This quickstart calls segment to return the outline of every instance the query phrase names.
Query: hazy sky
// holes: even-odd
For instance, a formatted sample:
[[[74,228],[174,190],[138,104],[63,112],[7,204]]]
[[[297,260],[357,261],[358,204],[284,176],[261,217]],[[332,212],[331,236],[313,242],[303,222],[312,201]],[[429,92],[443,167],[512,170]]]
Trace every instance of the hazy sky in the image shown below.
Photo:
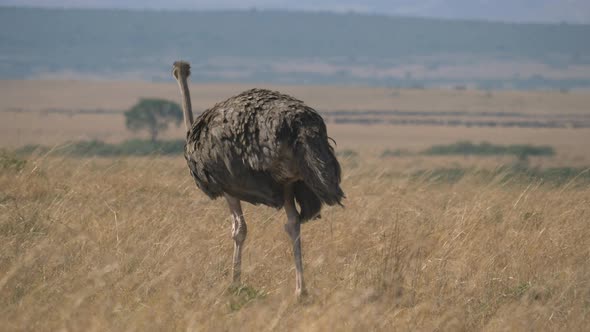
[[[278,9],[345,12],[350,11],[371,13],[452,18],[484,19],[491,20],[525,22],[562,22],[590,23],[590,0],[364,0],[216,0],[0,0],[0,5],[50,7],[112,8],[155,9],[247,9],[251,8],[264,9]]]

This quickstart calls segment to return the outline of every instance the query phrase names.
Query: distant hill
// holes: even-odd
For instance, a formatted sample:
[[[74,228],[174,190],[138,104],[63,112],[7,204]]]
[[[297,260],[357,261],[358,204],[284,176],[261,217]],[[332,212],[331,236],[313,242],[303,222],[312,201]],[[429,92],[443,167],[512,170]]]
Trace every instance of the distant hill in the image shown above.
[[[590,87],[590,25],[552,24],[517,24],[393,17],[374,15],[260,11],[189,12],[155,11],[25,9],[0,7],[0,78],[73,77],[128,78],[154,80],[168,80],[171,61],[180,58],[193,62],[195,81],[255,81],[309,83],[416,85],[474,84],[493,87]]]
[[[420,1],[412,0],[300,0],[296,1],[282,0],[202,0],[198,1],[190,0],[37,0],[0,0],[0,5],[27,6],[63,8],[146,9],[207,10],[249,9],[254,8],[269,10],[313,11],[375,13],[391,15],[413,16],[454,19],[476,19],[509,22],[555,22],[590,23],[590,2],[586,0],[437,0]]]

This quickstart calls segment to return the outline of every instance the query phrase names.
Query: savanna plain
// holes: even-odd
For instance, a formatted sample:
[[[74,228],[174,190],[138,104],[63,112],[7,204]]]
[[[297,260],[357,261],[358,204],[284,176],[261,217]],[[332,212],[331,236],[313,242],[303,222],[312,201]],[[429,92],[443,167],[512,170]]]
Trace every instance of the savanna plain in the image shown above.
[[[74,157],[57,153],[66,140],[95,139],[116,142],[133,136],[125,131],[122,111],[142,96],[158,96],[176,100],[178,92],[173,84],[30,81],[1,81],[0,122],[3,152],[0,157],[0,330],[44,330],[89,331],[252,330],[355,331],[363,330],[498,331],[586,331],[590,322],[590,147],[590,129],[583,126],[590,112],[588,92],[505,92],[317,87],[273,87],[295,95],[325,113],[343,169],[344,207],[326,207],[321,218],[302,226],[304,269],[309,295],[299,302],[294,295],[294,269],[290,245],[283,229],[284,212],[245,204],[245,217],[249,227],[243,259],[242,286],[230,287],[232,250],[229,210],[223,200],[211,201],[195,187],[182,156]],[[508,155],[430,155],[421,152],[433,145],[460,141],[552,146],[555,155],[520,158]],[[372,125],[334,119],[329,111],[393,110],[403,110],[386,116],[407,118]],[[194,86],[195,108],[202,108],[243,89],[239,86]],[[29,142],[54,147],[41,153],[18,154],[12,151]],[[478,118],[495,126],[440,125],[455,120]],[[531,118],[547,124],[565,117],[575,125],[530,127]],[[509,114],[526,127],[499,124],[507,117],[497,112]],[[167,131],[166,138],[185,138],[181,128]],[[23,86],[39,92],[33,98],[20,91]],[[546,170],[568,168],[567,175]],[[74,112],[84,110],[115,110],[111,112]],[[362,117],[384,116],[377,111]]]

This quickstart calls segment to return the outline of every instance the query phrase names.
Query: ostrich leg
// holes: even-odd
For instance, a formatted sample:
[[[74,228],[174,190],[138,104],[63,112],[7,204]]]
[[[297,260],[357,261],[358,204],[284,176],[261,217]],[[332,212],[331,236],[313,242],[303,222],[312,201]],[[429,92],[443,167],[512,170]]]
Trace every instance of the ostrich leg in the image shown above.
[[[299,214],[296,209],[295,205],[293,184],[285,185],[284,200],[285,198],[284,206],[288,220],[285,226],[285,230],[288,234],[292,242],[294,259],[296,271],[296,295],[300,297],[306,294],[303,277],[303,269],[301,248],[300,229],[300,223]]]
[[[226,194],[226,199],[231,212],[233,221],[232,226],[232,237],[234,241],[233,265],[232,269],[233,279],[233,285],[239,285],[241,277],[241,255],[243,246],[247,233],[247,228],[243,214],[240,200]]]

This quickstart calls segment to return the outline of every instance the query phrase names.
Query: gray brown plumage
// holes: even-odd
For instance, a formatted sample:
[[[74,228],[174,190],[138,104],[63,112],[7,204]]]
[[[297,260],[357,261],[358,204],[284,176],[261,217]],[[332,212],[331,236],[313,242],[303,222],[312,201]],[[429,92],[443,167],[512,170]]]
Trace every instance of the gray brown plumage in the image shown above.
[[[287,233],[292,234],[295,247],[299,241],[299,224],[318,216],[323,204],[340,204],[344,194],[340,187],[341,169],[328,138],[326,127],[321,117],[316,111],[295,98],[278,92],[260,89],[251,89],[217,104],[200,115],[193,121],[187,79],[191,69],[187,62],[175,62],[173,71],[183,95],[183,105],[188,132],[185,148],[185,156],[191,173],[198,187],[211,198],[226,197],[238,228],[243,224],[245,239],[245,226],[239,201],[265,205],[277,208],[285,207],[288,214]],[[238,252],[234,251],[234,269],[236,266],[236,255],[241,256],[241,242]],[[302,290],[302,278],[298,270],[298,281],[301,278],[299,294]],[[296,212],[293,198],[298,202],[300,209]]]
[[[222,102],[207,110],[197,118],[187,136],[185,155],[192,174],[199,188],[211,198],[216,198],[226,193],[253,204],[262,204],[278,208],[282,207],[284,201],[283,192],[283,184],[295,182],[296,198],[302,207],[302,219],[307,220],[319,211],[321,203],[333,204],[340,203],[343,193],[339,186],[340,178],[340,167],[328,140],[325,124],[318,113],[298,100],[277,92],[259,89],[251,89]]]

